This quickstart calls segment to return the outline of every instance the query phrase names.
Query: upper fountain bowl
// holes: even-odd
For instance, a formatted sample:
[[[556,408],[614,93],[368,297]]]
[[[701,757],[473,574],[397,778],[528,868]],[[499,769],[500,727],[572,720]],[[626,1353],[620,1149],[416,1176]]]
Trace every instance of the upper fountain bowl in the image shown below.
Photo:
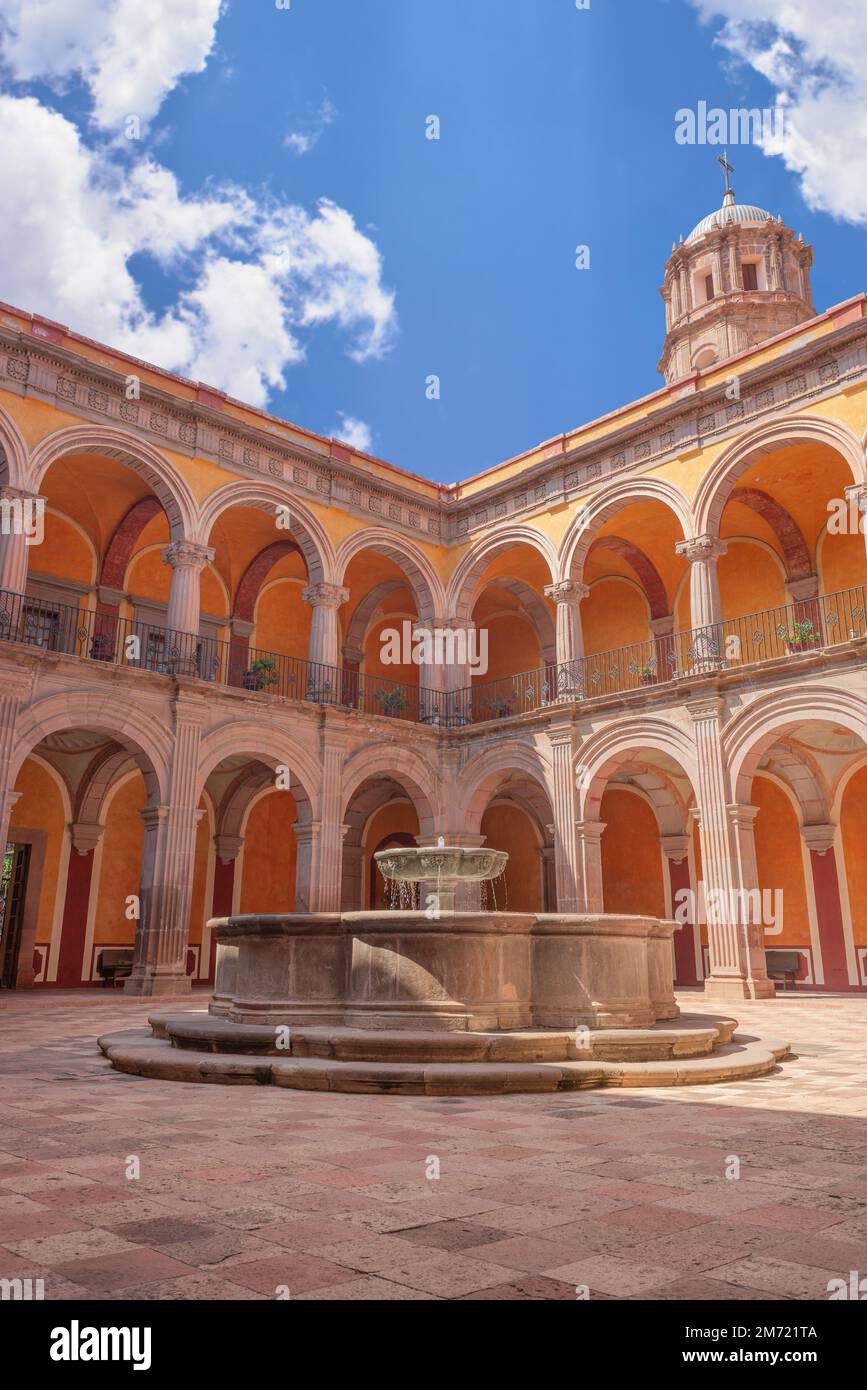
[[[500,877],[510,856],[504,851],[443,846],[431,848],[406,847],[377,851],[374,856],[384,878],[412,883],[434,881],[444,884],[462,882],[480,882]]]

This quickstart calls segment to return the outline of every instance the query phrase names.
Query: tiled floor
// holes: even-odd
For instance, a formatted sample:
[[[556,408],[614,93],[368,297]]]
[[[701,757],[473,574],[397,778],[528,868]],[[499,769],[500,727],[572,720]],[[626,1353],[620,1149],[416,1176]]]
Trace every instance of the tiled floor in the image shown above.
[[[6,995],[0,1013],[0,1278],[44,1279],[46,1299],[574,1299],[580,1285],[597,1299],[827,1299],[829,1280],[867,1273],[867,996],[790,998],[740,1007],[741,1031],[790,1040],[797,1055],[769,1078],[728,1086],[476,1100],[310,1094],[277,1089],[163,1083],[116,1074],[94,1047],[98,1033],[145,1023],[148,1006],[116,995]],[[702,1009],[701,996],[687,994],[680,1001],[690,1012]]]

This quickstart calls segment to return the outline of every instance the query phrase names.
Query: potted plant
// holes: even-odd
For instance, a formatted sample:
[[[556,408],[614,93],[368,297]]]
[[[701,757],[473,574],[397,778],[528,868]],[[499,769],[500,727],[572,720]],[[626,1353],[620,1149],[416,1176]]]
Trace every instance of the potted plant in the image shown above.
[[[505,697],[498,697],[485,701],[485,705],[493,711],[494,717],[499,718],[504,718],[512,716],[512,706],[510,701]]]
[[[105,632],[97,632],[92,640],[90,653],[91,659],[99,661],[111,661],[113,654],[113,641],[111,635]]]
[[[398,717],[400,712],[409,702],[398,688],[390,690],[379,689],[376,693],[376,697],[383,707],[383,713],[390,717]]]
[[[254,690],[260,690],[269,688],[277,683],[277,667],[276,658],[272,656],[264,656],[253,661],[243,677],[243,684],[245,689]]]
[[[656,669],[654,663],[646,663],[640,670],[640,677],[642,686],[648,686],[656,682]]]
[[[821,643],[821,635],[816,631],[813,621],[809,619],[796,621],[790,626],[784,623],[779,624],[777,628],[777,634],[780,639],[785,642],[788,653],[795,654],[810,650]]]

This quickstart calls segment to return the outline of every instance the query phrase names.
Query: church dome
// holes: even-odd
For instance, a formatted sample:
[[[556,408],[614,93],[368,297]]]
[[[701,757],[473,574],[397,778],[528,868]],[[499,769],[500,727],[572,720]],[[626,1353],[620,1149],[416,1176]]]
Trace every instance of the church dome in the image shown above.
[[[771,213],[764,209],[751,205],[741,205],[732,201],[724,203],[723,207],[702,219],[687,237],[687,243],[691,243],[715,227],[727,224],[764,223],[769,219],[773,220]]]

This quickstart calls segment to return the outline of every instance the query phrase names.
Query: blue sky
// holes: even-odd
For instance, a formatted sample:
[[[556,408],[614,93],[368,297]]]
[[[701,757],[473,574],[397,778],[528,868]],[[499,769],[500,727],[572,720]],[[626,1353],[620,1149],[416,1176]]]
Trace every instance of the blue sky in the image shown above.
[[[732,34],[743,0],[718,0],[719,17],[702,23],[700,0],[592,0],[589,12],[565,0],[297,0],[286,11],[265,0],[233,0],[207,34],[209,0],[186,0],[166,9],[199,11],[203,71],[181,71],[159,101],[143,81],[134,94],[145,117],[141,141],[118,140],[124,93],[115,101],[105,30],[77,36],[81,52],[71,63],[25,22],[41,0],[0,0],[0,14],[12,27],[3,89],[16,105],[17,144],[61,146],[71,126],[79,139],[82,174],[66,201],[82,198],[83,233],[41,253],[58,261],[55,275],[0,262],[0,298],[47,315],[193,374],[246,399],[256,396],[242,355],[261,331],[268,341],[261,401],[276,413],[327,435],[347,429],[385,459],[440,481],[453,482],[657,388],[664,313],[657,289],[672,240],[721,203],[723,184],[715,147],[681,147],[674,141],[675,111],[684,106],[771,106],[781,79],[766,80],[768,33]],[[805,165],[801,140],[801,167],[751,147],[729,149],[738,197],[778,212],[815,247],[814,295],[820,310],[863,289],[864,225],[817,156]],[[269,280],[236,278],[228,266],[269,263],[275,246],[274,210],[293,209],[293,255],[299,218],[316,220],[321,198],[340,211],[339,253],[313,263],[302,289],[283,271],[274,282],[285,316],[269,322]],[[174,176],[168,216],[160,192],[133,204],[122,225],[90,206],[102,182],[122,201],[140,161]],[[234,225],[209,235],[180,230],[172,247],[163,246],[147,217],[174,231],[174,215],[206,223],[230,185]],[[87,253],[93,228],[94,286],[59,261]],[[754,0],[752,10],[767,17],[779,53],[778,0]],[[216,255],[223,273],[197,300],[203,269]],[[442,123],[439,142],[425,139],[425,119],[435,113]],[[590,246],[590,270],[574,269],[577,243]],[[430,373],[441,378],[441,400],[425,398]],[[822,57],[791,42],[791,52],[816,67]],[[6,177],[20,178],[14,150],[6,158]],[[308,252],[311,223],[304,222],[301,258]],[[849,0],[827,0],[833,10],[851,11]],[[257,207],[238,214],[242,191]],[[727,47],[714,42],[728,17]],[[796,109],[805,78],[793,77]]]

